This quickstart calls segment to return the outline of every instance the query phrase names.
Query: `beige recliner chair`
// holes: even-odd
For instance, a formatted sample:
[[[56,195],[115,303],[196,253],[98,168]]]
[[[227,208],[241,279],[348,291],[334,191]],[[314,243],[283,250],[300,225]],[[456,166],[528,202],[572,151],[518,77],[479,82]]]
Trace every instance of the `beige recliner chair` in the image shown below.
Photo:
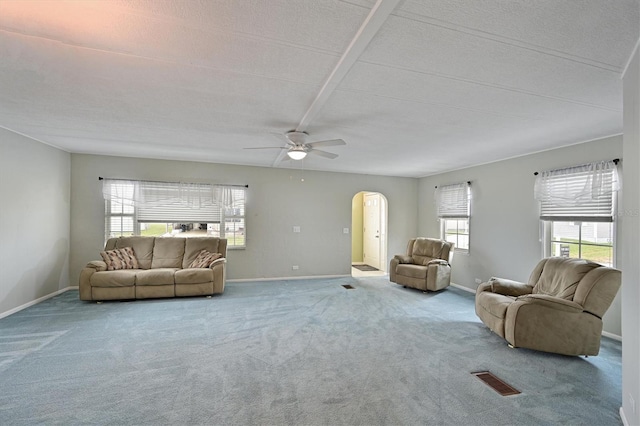
[[[602,330],[602,317],[611,304],[621,285],[621,274],[619,270],[581,259],[553,257],[541,260],[535,268],[526,284],[501,278],[492,278],[478,287],[475,302],[476,314],[491,330],[505,339],[512,346],[568,355],[598,355]]]
[[[426,291],[436,291],[449,286],[451,274],[450,260],[453,254],[454,243],[431,238],[414,238],[409,241],[406,255],[397,255],[391,260],[389,269],[390,281],[401,285]]]

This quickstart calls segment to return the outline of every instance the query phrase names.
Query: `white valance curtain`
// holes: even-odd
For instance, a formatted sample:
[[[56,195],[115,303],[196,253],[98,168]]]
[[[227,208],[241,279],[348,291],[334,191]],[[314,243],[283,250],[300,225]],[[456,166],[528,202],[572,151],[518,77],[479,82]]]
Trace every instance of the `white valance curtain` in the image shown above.
[[[136,208],[138,222],[163,222],[167,221],[198,222],[219,222],[223,211],[226,217],[244,215],[245,188],[198,183],[168,182],[140,181],[115,179],[103,179],[103,199],[126,206],[132,206]]]
[[[470,182],[464,182],[460,183],[437,187],[436,190],[437,214],[439,218],[469,218]]]
[[[554,221],[571,221],[610,222],[614,220],[615,214],[615,192],[619,190],[619,182],[616,161],[602,161],[563,169],[541,172],[536,179],[534,191],[535,197],[540,203],[540,219]]]

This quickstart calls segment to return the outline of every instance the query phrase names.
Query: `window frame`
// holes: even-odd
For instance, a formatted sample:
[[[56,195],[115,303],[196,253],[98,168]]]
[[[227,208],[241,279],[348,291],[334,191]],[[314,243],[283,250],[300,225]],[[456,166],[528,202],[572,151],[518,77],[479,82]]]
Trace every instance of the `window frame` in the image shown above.
[[[578,227],[578,243],[569,242],[565,244],[578,244],[578,258],[600,263],[598,260],[583,257],[583,246],[600,246],[600,244],[585,242],[583,236],[583,224],[592,224],[596,226],[603,223],[608,223],[611,227],[611,264],[603,264],[615,268],[617,261],[617,229],[618,175],[617,166],[618,160],[591,163],[560,169],[547,171],[537,176],[534,191],[535,197],[538,201],[541,225],[541,239],[543,257],[550,257],[555,255],[553,249],[554,243],[564,243],[553,238],[555,224],[564,223],[575,223]],[[564,188],[568,188],[568,193],[563,193]],[[571,198],[565,195],[572,194]]]
[[[447,235],[456,235],[456,240],[454,248],[454,251],[458,251],[468,253],[470,246],[470,218],[468,217],[466,218],[439,218],[440,222],[440,231],[441,239],[448,242]],[[456,221],[456,233],[446,233],[446,221]],[[468,247],[464,248],[459,245],[460,234],[466,236],[467,242],[467,246]],[[460,232],[459,221],[466,221],[466,227],[467,233]]]
[[[570,244],[577,244],[579,248],[579,259],[583,259],[598,263],[601,263],[596,260],[582,256],[582,246],[602,246],[598,244],[583,242],[582,235],[583,229],[583,224],[587,223],[598,224],[607,223],[611,225],[611,248],[612,252],[611,261],[611,265],[605,264],[602,265],[617,268],[617,241],[616,237],[617,227],[616,221],[611,222],[593,221],[585,220],[579,221],[547,220],[543,220],[543,236],[542,240],[543,246],[543,257],[550,257],[555,256],[553,250],[553,243],[562,243],[562,241],[553,240],[553,227],[555,223],[565,223],[572,222],[578,225],[579,233],[579,241],[576,243],[567,243]]]
[[[220,208],[220,221],[209,221],[195,222],[178,220],[165,222],[160,220],[152,222],[148,221],[144,221],[144,223],[180,224],[195,223],[219,224],[218,234],[219,238],[224,238],[228,240],[227,250],[242,250],[246,249],[247,234],[246,227],[246,202],[248,186],[236,187],[224,186],[233,190],[242,190],[244,193],[240,207],[227,208],[222,206]],[[105,242],[110,238],[125,236],[121,230],[115,235],[112,235],[112,218],[118,218],[131,217],[133,222],[133,230],[131,235],[137,236],[141,235],[141,223],[138,219],[138,212],[139,208],[134,205],[130,206],[134,213],[114,213],[112,210],[112,203],[114,200],[110,199],[105,196]],[[233,235],[230,239],[227,235],[226,224],[230,218],[234,223],[238,222],[242,224],[243,233],[242,244],[235,244],[240,239],[237,233],[238,229],[236,226],[232,231]],[[178,233],[172,237],[179,238],[189,238],[189,236]],[[134,185],[138,181],[129,181]],[[122,205],[124,210],[125,203],[117,203]],[[232,214],[227,213],[231,210]],[[166,184],[172,184],[170,181]]]
[[[454,246],[454,251],[464,254],[469,254],[471,245],[471,232],[470,228],[471,210],[471,181],[467,181],[436,187],[436,205],[438,220],[440,223],[440,239],[447,241],[446,235],[456,235],[456,243]],[[459,203],[447,196],[459,189],[457,188],[463,188],[467,191],[462,200],[466,202],[466,209],[462,209]],[[456,220],[456,234],[447,234],[445,229],[447,220]],[[467,247],[459,247],[460,235],[466,235],[467,239]],[[459,232],[459,221],[466,221],[466,226],[467,234]],[[443,195],[442,191],[450,193]],[[452,209],[452,214],[446,211]],[[460,210],[467,210],[465,214]]]

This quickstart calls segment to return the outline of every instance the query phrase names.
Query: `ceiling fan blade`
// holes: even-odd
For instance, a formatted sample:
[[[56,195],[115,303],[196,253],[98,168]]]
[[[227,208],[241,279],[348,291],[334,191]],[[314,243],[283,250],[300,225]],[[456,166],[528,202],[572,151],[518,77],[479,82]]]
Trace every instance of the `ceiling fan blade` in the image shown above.
[[[242,149],[248,149],[246,150],[253,149],[289,149],[289,147],[246,147]]]
[[[306,145],[311,147],[328,146],[335,146],[346,145],[345,141],[341,139],[335,139],[331,140],[326,140],[308,143]]]
[[[326,158],[333,159],[337,158],[338,156],[338,154],[336,154],[325,151],[314,149],[313,148],[308,151],[309,153],[318,155]]]
[[[296,145],[286,137],[287,136],[282,134],[276,133],[271,133],[271,135],[275,137],[278,141],[283,142],[292,147]]]

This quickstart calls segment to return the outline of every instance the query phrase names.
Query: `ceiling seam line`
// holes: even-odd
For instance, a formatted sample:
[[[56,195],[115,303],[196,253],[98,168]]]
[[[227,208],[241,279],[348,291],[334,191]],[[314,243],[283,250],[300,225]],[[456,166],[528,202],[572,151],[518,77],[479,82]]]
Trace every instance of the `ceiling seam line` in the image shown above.
[[[501,90],[529,95],[562,101],[568,103],[580,105],[615,112],[621,112],[621,110],[595,104],[555,96],[540,94],[522,89],[514,88],[506,86],[497,85],[492,83],[473,80],[455,76],[406,68],[402,67],[385,64],[362,60],[357,62],[393,69],[400,70],[417,74],[437,77],[449,80],[464,82]]]
[[[458,27],[451,22],[451,26],[444,25],[449,23],[446,21],[439,21],[445,24],[439,24],[427,21],[434,18],[430,18],[423,15],[418,15],[427,19],[425,20],[418,19],[393,13],[393,15],[402,19],[405,19],[452,31],[457,32],[514,47],[570,61],[599,69],[616,73],[620,73],[620,67],[615,65],[583,57],[558,50],[524,42],[519,40],[484,31],[469,29],[463,26]]]
[[[246,33],[215,31],[207,31],[205,32],[213,33],[232,34],[237,35],[242,38],[254,41],[261,41],[270,42],[277,45],[290,48],[295,48],[313,53],[324,54],[333,57],[338,57],[342,54],[338,51],[323,49],[312,46],[307,46],[295,43],[289,43],[276,39],[265,37],[251,36]],[[65,46],[97,51],[118,53],[123,54],[127,54],[134,57],[139,56],[144,57],[144,56],[128,53],[77,44],[72,43],[55,38],[14,31],[4,28],[0,28],[0,32],[23,37],[39,39],[61,44]]]
[[[465,107],[448,104],[433,102],[429,102],[413,99],[408,99],[372,93],[356,89],[337,89],[338,91],[345,92],[364,93],[376,97],[394,100],[404,102],[414,103],[424,105],[435,106],[452,109],[472,112],[489,115],[503,117],[509,117],[521,119],[528,121],[543,121],[543,118],[532,118],[532,117],[514,114],[507,114],[495,111]]]
[[[38,36],[26,35],[18,33],[10,33],[29,38],[35,38],[61,44],[67,47],[114,55],[150,61],[183,66],[186,67],[197,68],[247,76],[263,78],[273,80],[299,84],[309,86],[318,87],[317,83],[306,82],[295,80],[238,71],[236,70],[229,70],[210,66],[177,61],[170,59],[138,55],[129,53],[77,45],[70,44],[58,41],[54,39],[45,38]],[[5,32],[1,28],[0,32]]]

